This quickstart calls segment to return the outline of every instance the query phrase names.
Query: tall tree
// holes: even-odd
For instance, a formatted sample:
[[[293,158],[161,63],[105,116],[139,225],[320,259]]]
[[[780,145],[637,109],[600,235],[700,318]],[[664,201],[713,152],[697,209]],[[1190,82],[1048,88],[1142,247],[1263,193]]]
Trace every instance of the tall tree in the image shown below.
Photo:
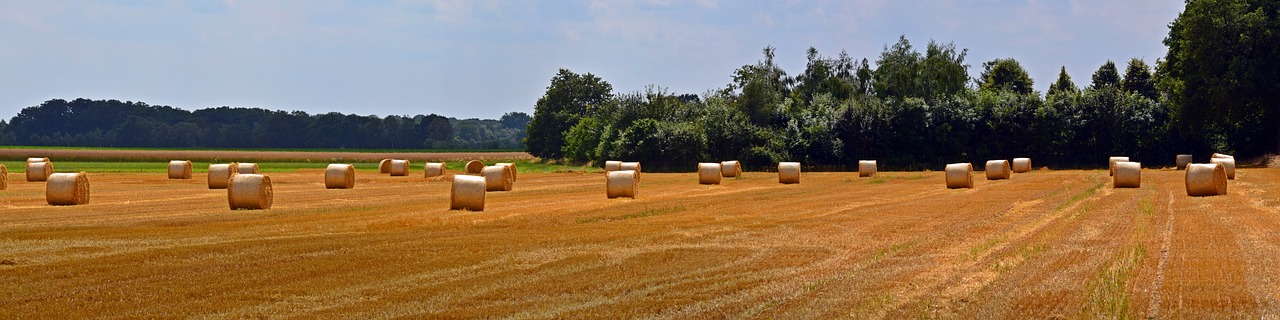
[[[918,83],[919,69],[922,59],[921,54],[913,49],[909,41],[902,35],[894,45],[885,47],[876,63],[877,67],[875,73],[874,88],[878,97],[899,99],[919,96]]]
[[[1133,92],[1153,100],[1157,100],[1158,96],[1152,76],[1150,68],[1143,60],[1136,58],[1132,58],[1128,65],[1124,77],[1121,82],[1121,88],[1128,92]]]
[[[560,69],[552,79],[545,94],[536,103],[533,117],[528,126],[528,137],[525,141],[527,150],[533,155],[541,158],[556,159],[561,158],[565,132],[576,124],[580,119],[590,114],[594,108],[613,96],[611,84],[590,73],[578,74],[566,69]]]
[[[979,77],[980,81],[979,86],[981,90],[994,90],[1007,91],[1022,94],[1030,94],[1033,90],[1034,82],[1026,71],[1017,60],[1010,58],[1001,58],[983,63],[984,70]]]
[[[931,39],[927,46],[925,56],[921,63],[918,82],[922,91],[920,96],[931,102],[937,101],[944,97],[954,95],[965,90],[969,81],[968,66],[964,61],[968,53],[968,49],[957,50],[954,43],[939,44]]]
[[[1045,96],[1051,96],[1063,93],[1074,93],[1078,92],[1078,89],[1067,73],[1064,65],[1060,70],[1057,80],[1051,85]]]
[[[1092,82],[1091,89],[1115,88],[1119,86],[1120,78],[1117,68],[1114,62],[1108,59],[1092,76]]]
[[[766,58],[753,65],[745,65],[735,70],[733,77],[733,89],[740,89],[741,93],[739,97],[738,106],[749,118],[752,122],[758,125],[765,125],[772,121],[772,118],[783,98],[789,96],[793,82],[782,68],[774,62],[775,50],[772,46],[768,46],[762,50]]]

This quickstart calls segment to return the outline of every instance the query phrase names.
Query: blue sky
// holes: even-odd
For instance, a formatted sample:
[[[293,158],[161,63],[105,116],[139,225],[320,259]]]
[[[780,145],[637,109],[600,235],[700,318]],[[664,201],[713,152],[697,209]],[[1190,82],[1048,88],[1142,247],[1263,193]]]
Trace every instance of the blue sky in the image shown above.
[[[620,92],[641,90],[655,84],[678,93],[700,93],[729,84],[733,69],[762,59],[761,49],[769,44],[777,48],[777,60],[792,76],[803,71],[806,48],[815,47],[826,57],[842,51],[874,62],[885,45],[904,35],[920,50],[931,39],[969,49],[970,75],[978,75],[982,62],[1003,57],[1015,57],[1028,69],[1039,91],[1045,91],[1063,65],[1078,85],[1086,85],[1092,72],[1110,58],[1122,69],[1131,57],[1142,58],[1152,65],[1165,54],[1167,26],[1185,6],[1182,0],[949,1],[945,0],[749,1],[697,0],[582,1],[388,0],[352,1],[209,0],[205,1],[153,0],[124,1],[0,0],[0,118],[7,119],[22,109],[55,98],[120,99],[190,109],[224,106],[383,115],[439,114],[463,118],[496,118],[509,111],[530,112],[558,68],[599,75]]]

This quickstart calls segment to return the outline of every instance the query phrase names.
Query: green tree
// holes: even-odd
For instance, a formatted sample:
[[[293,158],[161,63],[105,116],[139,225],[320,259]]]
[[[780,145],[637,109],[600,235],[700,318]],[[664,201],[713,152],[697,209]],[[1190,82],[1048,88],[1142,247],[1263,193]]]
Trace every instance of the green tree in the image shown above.
[[[875,78],[873,86],[878,97],[899,99],[919,96],[918,83],[919,70],[922,58],[920,53],[914,50],[909,41],[902,35],[894,45],[885,47],[876,63]]]
[[[1132,58],[1128,64],[1124,77],[1121,81],[1121,87],[1124,91],[1136,93],[1144,97],[1154,100],[1158,98],[1150,68],[1143,60],[1136,58]]]
[[[736,70],[733,76],[734,83],[731,89],[741,89],[738,101],[738,106],[749,118],[756,125],[767,125],[772,121],[783,98],[789,95],[793,80],[788,78],[784,70],[774,62],[775,49],[770,46],[762,49],[766,59],[753,65],[745,65]]]
[[[999,58],[982,64],[984,69],[979,78],[979,88],[983,90],[991,90],[1008,91],[1021,94],[1028,94],[1033,92],[1033,88],[1034,82],[1018,61],[1012,58]]]
[[[1092,82],[1091,89],[1118,88],[1120,81],[1119,74],[1116,66],[1114,62],[1108,59],[1092,76]]]
[[[600,78],[589,73],[583,74],[574,73],[567,69],[562,69],[552,78],[545,94],[536,102],[534,114],[528,126],[528,136],[525,140],[526,148],[532,155],[543,158],[557,159],[561,157],[564,144],[564,133],[582,118],[589,115],[595,107],[612,97],[612,86]]]
[[[1046,94],[1046,97],[1066,93],[1078,93],[1079,90],[1071,79],[1071,78],[1067,73],[1064,65],[1060,70],[1057,80],[1051,85]]]
[[[935,102],[943,98],[956,94],[965,90],[969,81],[968,68],[964,61],[968,53],[968,49],[957,50],[954,43],[939,44],[931,39],[927,46],[925,55],[919,66],[919,75],[916,81],[920,91],[918,96],[931,102]]]

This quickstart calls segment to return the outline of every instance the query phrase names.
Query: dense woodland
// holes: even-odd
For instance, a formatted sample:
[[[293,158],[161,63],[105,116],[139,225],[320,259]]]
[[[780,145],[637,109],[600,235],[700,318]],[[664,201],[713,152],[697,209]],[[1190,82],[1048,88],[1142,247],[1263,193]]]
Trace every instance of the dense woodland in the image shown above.
[[[779,161],[800,161],[810,168],[849,169],[860,159],[878,159],[883,169],[941,169],[946,163],[1032,157],[1035,165],[1061,168],[1101,166],[1108,156],[1126,155],[1148,166],[1171,165],[1175,154],[1222,152],[1248,157],[1280,151],[1280,39],[1280,2],[1253,0],[1188,1],[1186,9],[1170,26],[1168,55],[1152,64],[1139,59],[1103,62],[1093,74],[1073,78],[1064,69],[1043,94],[1033,89],[1035,84],[1014,57],[982,62],[980,77],[970,79],[967,49],[931,40],[921,49],[904,37],[885,47],[878,58],[857,60],[844,53],[831,57],[809,48],[805,70],[791,76],[774,62],[774,48],[764,48],[762,60],[736,69],[728,85],[698,95],[673,93],[654,85],[640,92],[616,93],[605,79],[562,69],[554,76],[544,96],[537,102],[526,142],[529,152],[539,157],[600,164],[605,159],[644,161],[646,170],[693,171],[696,162],[737,159],[754,168],[768,167]]]
[[[142,102],[78,99],[70,101],[55,99],[24,109],[7,123],[0,121],[0,144],[47,146],[206,148],[343,148],[368,149],[520,149],[530,117],[525,113],[509,112],[497,120],[466,119],[462,120],[437,115],[395,116],[378,117],[330,113],[312,115],[299,111],[287,112],[262,109],[221,107],[189,111],[166,106],[152,106]]]

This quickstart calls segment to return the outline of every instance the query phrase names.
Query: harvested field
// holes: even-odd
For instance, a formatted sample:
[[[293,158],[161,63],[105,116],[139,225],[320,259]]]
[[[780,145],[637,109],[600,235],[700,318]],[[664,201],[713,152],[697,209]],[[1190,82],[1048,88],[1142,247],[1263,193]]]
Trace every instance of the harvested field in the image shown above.
[[[204,315],[216,318],[284,317],[577,318],[1096,318],[1100,317],[1257,318],[1280,314],[1280,169],[1239,169],[1226,196],[1188,198],[1183,185],[1184,170],[1143,170],[1141,189],[1112,189],[1107,171],[1033,171],[1008,180],[975,179],[973,189],[946,189],[942,172],[880,172],[872,179],[857,179],[857,173],[804,173],[804,184],[778,184],[776,173],[748,172],[721,185],[698,185],[696,174],[645,173],[638,199],[606,199],[603,174],[521,172],[519,189],[488,193],[484,212],[449,211],[449,181],[359,174],[355,190],[325,190],[323,169],[271,174],[275,199],[271,210],[228,211],[225,190],[207,190],[203,180],[170,180],[162,173],[91,173],[94,201],[85,206],[53,207],[44,204],[44,184],[11,177],[9,189],[0,193],[0,304],[1,318],[170,317]]]
[[[334,152],[312,151],[238,151],[216,150],[143,150],[109,149],[9,149],[0,148],[0,159],[12,159],[32,157],[37,154],[41,157],[47,157],[54,161],[168,161],[172,159],[183,159],[204,162],[222,162],[231,161],[254,162],[285,162],[289,161],[306,162],[377,162],[382,159],[405,159],[416,163],[427,162],[455,161],[476,159],[491,160],[530,160],[534,157],[524,152],[437,152],[425,153],[403,152]]]

